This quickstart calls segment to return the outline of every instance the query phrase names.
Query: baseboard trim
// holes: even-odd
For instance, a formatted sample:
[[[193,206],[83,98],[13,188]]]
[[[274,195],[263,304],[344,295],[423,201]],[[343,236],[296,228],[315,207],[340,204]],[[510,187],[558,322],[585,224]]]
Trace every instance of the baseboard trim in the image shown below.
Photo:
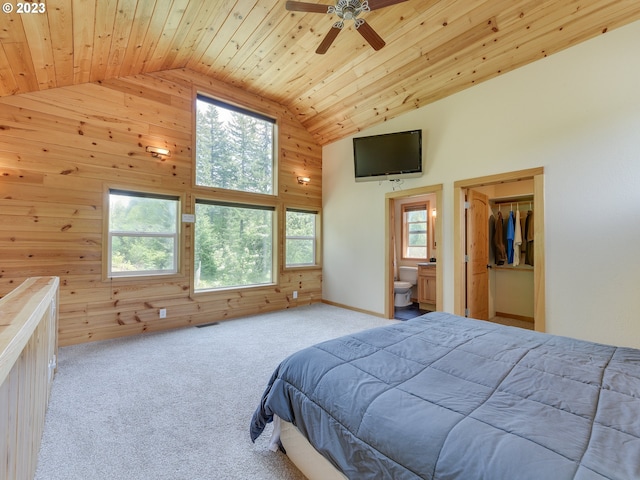
[[[379,318],[386,318],[386,316],[380,313],[367,310],[358,308],[343,304],[323,299],[322,298],[321,302],[329,305],[350,310],[378,317]]]
[[[496,312],[496,316],[507,318],[524,321],[534,323],[534,318],[532,317],[513,314],[501,312]]]

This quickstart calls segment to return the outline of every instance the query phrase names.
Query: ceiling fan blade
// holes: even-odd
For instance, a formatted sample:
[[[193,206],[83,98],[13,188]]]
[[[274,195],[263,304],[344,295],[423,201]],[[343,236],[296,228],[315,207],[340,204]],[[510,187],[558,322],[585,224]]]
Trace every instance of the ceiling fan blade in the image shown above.
[[[322,54],[326,53],[333,42],[342,29],[334,25],[329,31],[321,43],[318,47],[316,51],[317,54]]]
[[[369,7],[371,11],[382,8],[390,6],[407,1],[408,0],[368,0]]]
[[[290,0],[286,2],[285,8],[290,11],[308,12],[315,13],[328,13],[329,5],[317,4]]]
[[[374,30],[367,22],[363,21],[356,29],[367,41],[375,51],[379,50],[385,46],[385,42]]]

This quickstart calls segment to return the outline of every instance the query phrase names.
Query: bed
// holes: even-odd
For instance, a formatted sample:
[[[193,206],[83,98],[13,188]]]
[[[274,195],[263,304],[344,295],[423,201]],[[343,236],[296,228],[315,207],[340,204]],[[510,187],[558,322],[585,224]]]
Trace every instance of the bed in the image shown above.
[[[277,418],[292,427],[337,470],[350,479],[602,479],[640,479],[640,350],[610,346],[498,325],[435,311],[411,320],[327,341],[300,351],[285,359],[275,370],[251,421],[250,432],[253,441],[261,434],[267,423]]]

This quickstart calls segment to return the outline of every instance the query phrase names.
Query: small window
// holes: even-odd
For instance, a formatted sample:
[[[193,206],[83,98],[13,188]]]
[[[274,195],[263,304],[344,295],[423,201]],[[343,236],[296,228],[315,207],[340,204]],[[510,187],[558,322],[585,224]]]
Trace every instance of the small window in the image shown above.
[[[195,182],[197,186],[219,188],[238,191],[273,195],[274,189],[274,178],[275,120],[266,116],[201,95],[197,95],[196,104],[196,173]]]
[[[174,274],[178,271],[178,243],[180,201],[179,197],[113,190],[109,191],[108,259],[108,277],[117,277],[151,275]]]
[[[428,220],[429,202],[420,202],[422,203],[402,204],[402,244],[403,246],[402,259],[428,259]]]
[[[286,214],[285,254],[286,260],[286,267],[312,266],[317,264],[316,252],[317,244],[316,226],[318,214],[315,212],[291,209],[287,209]]]
[[[254,205],[245,205],[222,202],[208,201],[198,199],[196,203],[194,290],[198,291],[224,288],[260,285],[273,283],[273,240],[274,208]]]

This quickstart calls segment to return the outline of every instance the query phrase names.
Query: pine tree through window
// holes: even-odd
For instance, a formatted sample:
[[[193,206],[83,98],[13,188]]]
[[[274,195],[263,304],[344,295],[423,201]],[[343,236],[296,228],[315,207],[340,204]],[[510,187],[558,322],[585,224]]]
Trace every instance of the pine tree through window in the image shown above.
[[[275,121],[261,114],[230,105],[198,94],[196,102],[197,107],[196,136],[196,185],[200,186],[220,188],[245,192],[268,194],[274,194],[274,139]]]
[[[275,141],[276,123],[272,118],[198,94],[196,101],[196,167],[195,182],[198,187],[211,188],[211,195],[204,193],[196,199],[195,247],[194,252],[194,290],[199,291],[269,284],[274,282],[275,208]]]

